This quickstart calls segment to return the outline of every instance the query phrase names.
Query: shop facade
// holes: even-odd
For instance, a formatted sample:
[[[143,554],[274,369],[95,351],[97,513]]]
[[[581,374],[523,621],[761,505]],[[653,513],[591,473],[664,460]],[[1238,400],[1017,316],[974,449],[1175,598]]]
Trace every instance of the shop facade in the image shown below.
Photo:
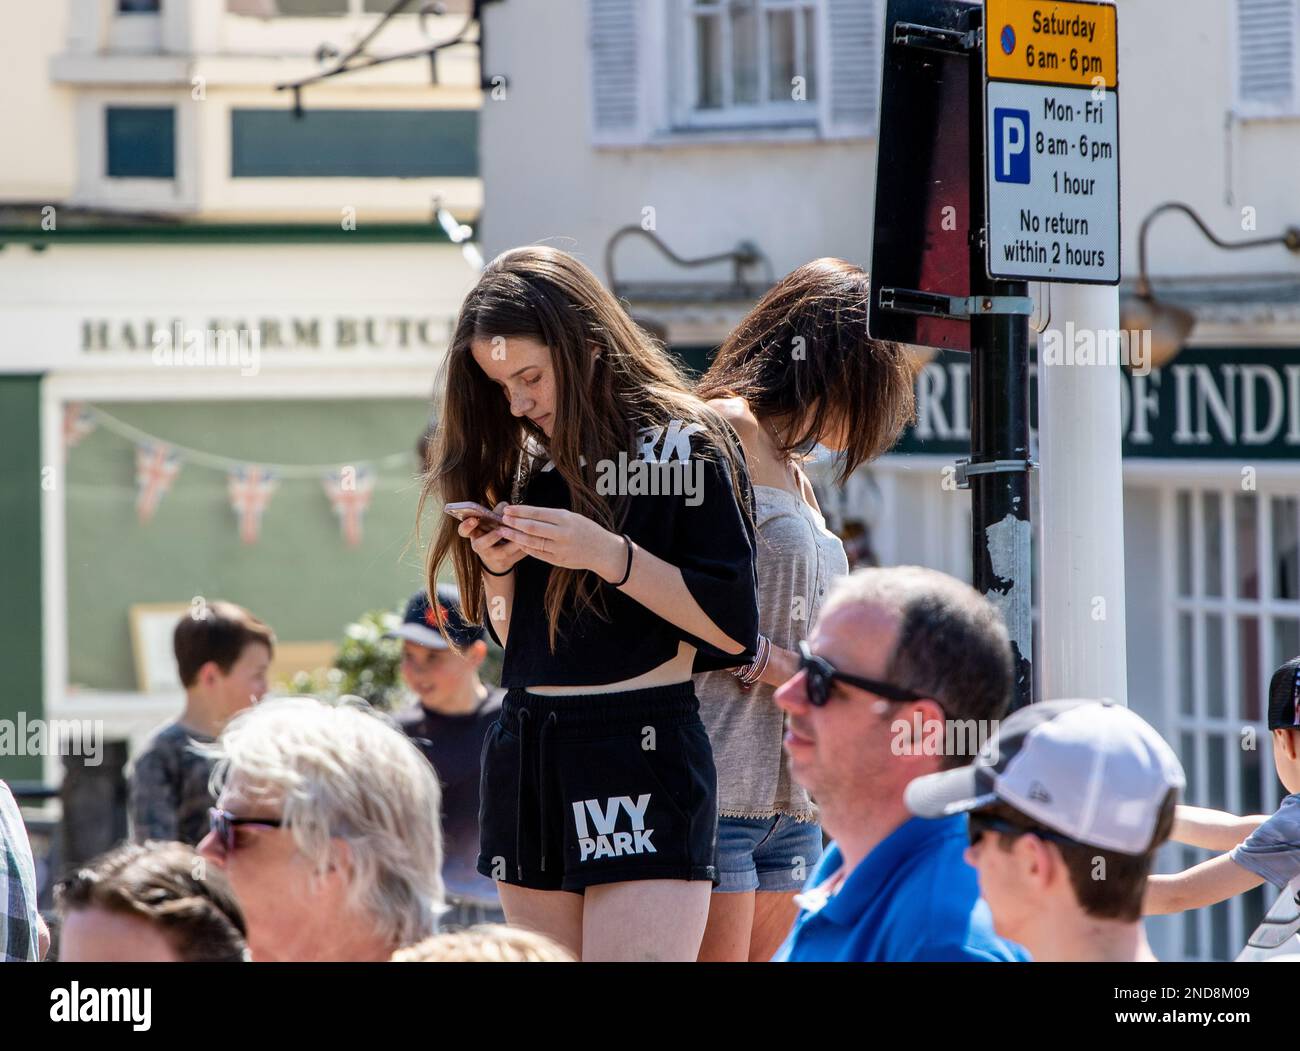
[[[133,752],[153,726],[179,712],[182,695],[166,657],[168,623],[196,603],[223,598],[246,606],[273,626],[280,641],[274,678],[328,663],[344,626],[369,609],[394,609],[422,582],[421,546],[413,535],[421,475],[416,446],[431,415],[433,390],[457,308],[476,275],[458,247],[424,224],[348,231],[328,227],[186,226],[136,230],[117,223],[111,231],[69,233],[51,242],[11,230],[0,264],[0,395],[5,401],[3,432],[14,455],[5,471],[3,501],[14,512],[0,556],[4,577],[16,583],[0,611],[8,632],[5,659],[17,688],[0,701],[3,719],[101,720],[104,739],[127,739]],[[57,781],[59,756],[5,755],[0,776]]]

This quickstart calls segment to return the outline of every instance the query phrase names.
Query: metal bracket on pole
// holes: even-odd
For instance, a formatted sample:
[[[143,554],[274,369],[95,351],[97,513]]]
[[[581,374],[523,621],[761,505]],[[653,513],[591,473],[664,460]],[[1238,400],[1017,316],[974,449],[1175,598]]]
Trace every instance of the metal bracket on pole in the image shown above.
[[[882,287],[879,293],[879,304],[882,309],[897,312],[958,319],[967,319],[974,316],[1008,315],[1031,316],[1035,310],[1034,300],[1027,296],[982,296],[960,297],[909,289]]]
[[[955,53],[968,53],[977,49],[980,43],[980,30],[961,31],[898,21],[894,26],[893,43],[897,45]]]
[[[969,477],[976,475],[1007,473],[1018,473],[1036,470],[1039,466],[1036,461],[1011,459],[987,461],[972,463],[969,459],[963,458],[955,462],[955,483],[958,489],[969,489]]]

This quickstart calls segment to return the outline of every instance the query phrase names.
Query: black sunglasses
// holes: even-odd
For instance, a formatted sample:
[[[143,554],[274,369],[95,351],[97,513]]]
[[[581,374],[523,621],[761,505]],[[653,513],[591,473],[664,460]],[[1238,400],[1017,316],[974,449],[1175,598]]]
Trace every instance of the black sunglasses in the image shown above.
[[[226,852],[234,852],[236,845],[236,830],[239,826],[248,825],[275,828],[283,827],[280,819],[239,817],[227,811],[214,807],[209,809],[210,829]]]
[[[1042,839],[1070,845],[1076,842],[1070,838],[1040,826],[1016,824],[984,814],[973,812],[968,815],[968,832],[969,842],[972,847],[978,843],[986,831],[994,831],[1012,837],[1030,834]]]
[[[827,660],[811,652],[806,641],[802,640],[798,643],[800,658],[798,668],[807,674],[807,692],[810,703],[820,708],[828,703],[832,686],[836,681],[871,692],[884,699],[895,702],[911,702],[925,699],[924,695],[903,687],[840,672]]]

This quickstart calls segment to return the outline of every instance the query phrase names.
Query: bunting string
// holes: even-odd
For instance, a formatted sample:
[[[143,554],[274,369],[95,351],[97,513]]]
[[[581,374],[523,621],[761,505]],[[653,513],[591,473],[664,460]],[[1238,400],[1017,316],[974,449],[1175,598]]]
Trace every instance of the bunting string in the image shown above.
[[[320,483],[338,521],[343,542],[354,549],[362,543],[364,517],[375,491],[379,470],[410,465],[411,453],[397,453],[348,464],[286,464],[250,461],[216,454],[165,441],[92,406],[76,403],[65,406],[63,424],[65,453],[98,427],[130,442],[135,450],[136,510],[141,525],[149,524],[184,463],[224,473],[230,506],[238,523],[241,543],[254,545],[260,536],[262,519],[282,480],[311,479]]]
[[[219,471],[228,474],[237,468],[255,463],[273,472],[279,479],[319,479],[330,472],[340,470],[340,461],[324,464],[282,464],[223,456],[164,441],[94,407],[86,406],[85,410],[98,426],[135,444],[165,444],[181,456],[186,463]],[[412,456],[408,451],[376,458],[366,458],[364,462],[377,468],[401,466],[410,462]]]

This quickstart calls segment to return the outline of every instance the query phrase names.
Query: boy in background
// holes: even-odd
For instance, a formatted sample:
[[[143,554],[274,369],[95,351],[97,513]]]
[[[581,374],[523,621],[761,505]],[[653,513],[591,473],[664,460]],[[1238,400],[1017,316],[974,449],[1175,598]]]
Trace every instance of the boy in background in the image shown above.
[[[1276,773],[1288,793],[1272,816],[1239,818],[1217,811],[1191,807],[1178,807],[1172,839],[1193,846],[1228,851],[1180,873],[1150,876],[1143,910],[1147,915],[1178,912],[1211,905],[1252,889],[1266,880],[1282,891],[1300,876],[1300,772],[1300,657],[1295,657],[1276,670],[1270,682],[1267,726],[1271,732]]]
[[[505,690],[485,686],[478,672],[488,652],[482,626],[464,620],[455,587],[446,584],[438,586],[436,598],[450,637],[461,652],[451,647],[425,591],[418,592],[408,603],[402,623],[391,635],[403,639],[402,677],[407,687],[415,694],[416,702],[398,715],[398,723],[431,763],[442,787],[443,875],[450,910],[441,921],[444,930],[503,920],[494,882],[476,871],[479,843],[480,767],[484,738],[498,719]]]
[[[270,628],[240,606],[225,602],[213,602],[180,619],[172,640],[180,678],[186,692],[186,705],[179,718],[160,727],[134,762],[130,777],[130,810],[133,838],[138,844],[148,840],[177,841],[194,846],[208,833],[208,811],[215,801],[208,784],[213,762],[196,744],[211,745],[232,717],[261,699],[268,689],[268,672],[276,640]]]
[[[973,765],[920,777],[910,783],[904,799],[914,814],[935,818],[968,813],[969,861],[978,871],[981,894],[991,910],[997,935],[1024,945],[1036,962],[1154,962],[1141,922],[1144,893],[1157,850],[1168,837],[1185,776],[1171,748],[1150,725],[1129,709],[1104,701],[1060,700],[1035,703],[1019,710],[1002,722]]]

